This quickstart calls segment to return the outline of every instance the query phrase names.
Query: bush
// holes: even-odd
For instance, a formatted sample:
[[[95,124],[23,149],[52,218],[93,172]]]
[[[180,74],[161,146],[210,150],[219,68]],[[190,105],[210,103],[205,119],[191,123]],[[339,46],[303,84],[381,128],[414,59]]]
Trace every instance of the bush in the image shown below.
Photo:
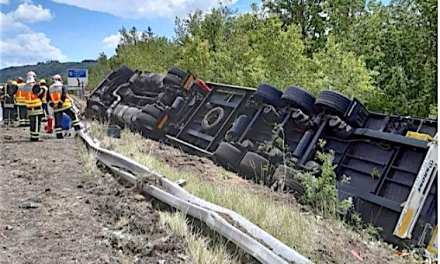
[[[312,209],[324,217],[334,217],[338,215],[345,216],[350,208],[353,206],[351,198],[340,202],[338,198],[338,192],[336,186],[336,174],[334,171],[337,165],[333,165],[334,153],[332,150],[330,152],[326,153],[318,151],[316,155],[318,160],[322,161],[321,172],[321,176],[315,177],[312,172],[305,173],[300,177],[305,188],[305,193],[302,202],[311,206]],[[320,140],[319,144],[322,149],[325,144],[325,141]]]

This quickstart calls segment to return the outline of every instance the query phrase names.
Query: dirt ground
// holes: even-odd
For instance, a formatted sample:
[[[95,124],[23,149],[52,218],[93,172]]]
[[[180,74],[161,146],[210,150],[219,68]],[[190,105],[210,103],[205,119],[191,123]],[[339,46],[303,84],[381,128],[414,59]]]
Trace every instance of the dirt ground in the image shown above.
[[[207,158],[189,154],[178,148],[174,147],[148,139],[143,139],[140,141],[136,141],[137,146],[143,153],[154,156],[158,159],[177,169],[180,171],[190,173],[198,177],[202,180],[216,185],[229,186],[239,186],[250,193],[257,194],[262,194],[270,197],[274,200],[283,202],[289,205],[295,205],[305,210],[307,209],[297,202],[293,195],[280,192],[273,192],[267,186],[257,184],[239,177],[235,172],[228,171],[217,165],[211,160]],[[226,180],[218,176],[221,175],[229,180]],[[108,147],[103,143],[102,147]]]
[[[36,263],[40,264],[57,263],[187,263],[184,253],[184,243],[181,238],[168,235],[158,227],[158,215],[144,198],[119,183],[112,176],[102,173],[96,178],[85,178],[83,171],[84,162],[78,157],[78,146],[73,138],[58,140],[52,135],[45,134],[42,136],[43,142],[28,143],[29,134],[28,129],[0,127],[0,263]]]
[[[205,182],[210,182],[216,185],[235,186],[239,186],[249,192],[266,196],[275,201],[304,212],[304,214],[311,221],[316,222],[317,232],[321,235],[321,240],[313,247],[316,249],[314,255],[318,257],[320,263],[375,263],[379,264],[386,263],[414,263],[411,259],[403,258],[397,255],[395,250],[390,249],[391,245],[383,242],[374,242],[363,239],[355,232],[342,225],[336,224],[316,216],[312,213],[304,206],[298,203],[291,193],[274,192],[265,186],[256,184],[238,177],[235,173],[227,171],[216,165],[211,160],[186,153],[179,149],[154,141],[146,139],[141,140],[137,137],[129,140],[136,141],[136,145],[135,149],[140,149],[141,152],[152,155],[182,172],[189,172],[198,177]],[[353,255],[361,251],[363,260],[359,260]],[[228,176],[228,180],[223,180],[219,175]],[[102,147],[110,148],[103,142]]]

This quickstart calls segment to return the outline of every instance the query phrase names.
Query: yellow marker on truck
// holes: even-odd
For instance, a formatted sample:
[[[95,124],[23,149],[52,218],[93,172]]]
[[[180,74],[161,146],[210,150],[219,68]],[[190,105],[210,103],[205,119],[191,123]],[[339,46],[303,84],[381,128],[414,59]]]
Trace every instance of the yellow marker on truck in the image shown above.
[[[434,184],[438,169],[438,138],[437,135],[429,143],[429,149],[415,180],[410,193],[406,201],[398,222],[394,230],[393,234],[398,237],[403,239],[407,238],[411,238],[413,230],[417,222],[432,185]],[[437,227],[432,236],[430,246],[429,244],[428,250],[437,252]],[[418,135],[412,134],[406,136],[422,139],[429,140],[429,138]]]

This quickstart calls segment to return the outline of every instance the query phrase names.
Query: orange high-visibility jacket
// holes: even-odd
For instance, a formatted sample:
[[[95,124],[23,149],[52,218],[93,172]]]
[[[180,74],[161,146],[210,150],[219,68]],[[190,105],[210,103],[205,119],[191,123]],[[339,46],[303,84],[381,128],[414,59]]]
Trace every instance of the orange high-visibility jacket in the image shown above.
[[[25,83],[21,83],[17,84],[17,90],[15,95],[16,101],[16,105],[21,106],[25,106],[26,104],[26,98],[24,89]]]
[[[41,107],[42,105],[42,101],[39,96],[40,95],[41,96],[44,91],[40,88],[39,84],[37,84],[34,82],[30,83],[26,83],[24,87],[26,107],[29,108]]]
[[[40,85],[41,89],[43,89],[43,94],[42,101],[43,103],[47,103],[47,95],[48,87],[45,85]]]
[[[55,82],[54,84],[49,87],[48,92],[47,100],[53,102],[55,106],[54,108],[54,112],[57,112],[62,111],[71,107],[72,106],[71,101],[68,94],[66,89],[61,82]],[[62,104],[61,108],[57,106],[60,101]]]

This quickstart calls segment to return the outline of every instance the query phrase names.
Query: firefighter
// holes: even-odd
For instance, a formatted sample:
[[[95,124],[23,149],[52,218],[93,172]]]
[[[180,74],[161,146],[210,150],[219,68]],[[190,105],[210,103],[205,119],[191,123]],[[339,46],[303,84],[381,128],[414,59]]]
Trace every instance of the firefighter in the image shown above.
[[[30,141],[39,141],[39,135],[42,119],[44,116],[44,112],[42,104],[42,98],[45,90],[41,88],[39,83],[37,83],[35,79],[37,75],[32,71],[27,74],[27,78],[26,83],[23,90],[25,92],[26,106],[28,112],[28,116],[30,120]]]
[[[3,85],[5,86],[1,86],[2,89],[0,91],[0,103],[1,109],[0,113],[1,111],[0,124],[4,119],[5,121],[5,111],[4,107],[5,93],[6,88],[5,90],[5,88],[7,84]]]
[[[15,103],[17,111],[17,117],[19,124],[19,126],[28,126],[30,122],[28,118],[26,106],[26,98],[24,88],[25,84],[23,79],[22,77],[18,77],[17,82],[17,89],[15,95]]]
[[[41,79],[39,82],[40,84],[40,88],[44,90],[42,100],[42,105],[44,113],[44,116],[42,120],[43,122],[47,122],[49,114],[48,110],[47,99],[47,94],[48,88],[46,84],[46,80],[45,79]]]
[[[6,119],[5,106],[5,94],[7,83],[3,86],[1,86],[2,89],[0,91],[0,100],[1,112],[0,110],[1,115],[0,119],[0,123]],[[4,125],[4,121],[3,123]]]
[[[72,107],[72,103],[70,99],[65,86],[63,85],[61,76],[58,74],[53,76],[54,83],[49,87],[47,95],[47,100],[54,111],[55,123],[55,127],[56,137],[60,139],[63,138],[62,129],[62,125],[63,113],[67,114],[70,118],[73,126],[76,131],[80,130],[82,126],[80,121],[75,111]]]
[[[4,110],[5,115],[4,124],[7,125],[12,125],[15,118],[15,102],[14,104],[15,98],[15,93],[17,89],[17,83],[16,81],[8,80],[7,84],[4,89]]]

